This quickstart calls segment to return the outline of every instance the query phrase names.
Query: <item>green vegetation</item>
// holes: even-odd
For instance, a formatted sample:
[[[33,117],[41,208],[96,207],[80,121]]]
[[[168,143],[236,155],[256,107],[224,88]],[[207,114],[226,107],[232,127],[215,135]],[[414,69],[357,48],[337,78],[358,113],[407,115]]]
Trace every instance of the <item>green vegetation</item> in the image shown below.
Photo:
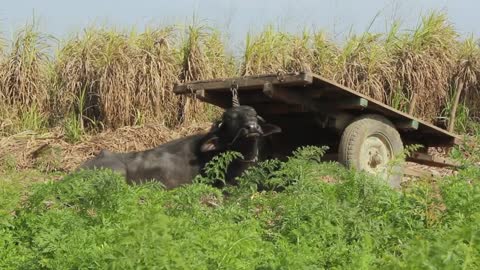
[[[440,182],[422,181],[411,183],[400,192],[392,190],[377,179],[345,169],[332,163],[317,163],[325,150],[307,147],[297,151],[287,162],[268,161],[246,173],[236,187],[227,187],[223,191],[204,184],[223,174],[212,172],[223,167],[211,165],[210,179],[200,179],[196,184],[168,191],[155,184],[128,186],[120,176],[107,171],[96,172],[84,171],[67,176],[62,180],[36,184],[27,189],[20,185],[22,176],[3,178],[1,184],[0,269],[103,269],[107,268],[122,269],[314,269],[324,268],[361,269],[477,269],[480,265],[480,169],[472,166],[460,171],[457,176],[447,177]],[[228,154],[216,162],[226,162],[232,155]]]
[[[337,44],[324,32],[285,33],[270,26],[259,34],[248,34],[242,58],[233,57],[220,32],[195,22],[187,27],[148,28],[144,31],[91,28],[60,42],[38,31],[34,23],[19,31],[11,43],[0,39],[0,135],[0,212],[0,269],[366,269],[480,269],[480,143],[478,136],[480,129],[480,44],[472,37],[461,39],[444,14],[433,12],[424,18],[413,31],[404,30],[395,22],[387,33],[365,33],[348,37],[343,43]],[[85,134],[132,125],[154,124],[149,133],[142,130],[120,134],[133,142],[131,147],[145,147],[172,127],[210,120],[218,115],[218,109],[172,93],[173,85],[179,82],[264,73],[279,73],[310,70],[404,111],[409,111],[413,95],[418,98],[413,114],[429,121],[456,113],[455,131],[476,135],[452,152],[453,157],[463,164],[462,169],[454,176],[409,182],[398,192],[373,177],[345,169],[335,164],[319,162],[326,149],[311,147],[300,148],[288,161],[269,160],[247,171],[238,181],[238,185],[216,189],[211,184],[224,181],[226,165],[238,154],[230,153],[215,158],[193,185],[167,191],[157,184],[130,186],[118,175],[108,171],[61,173],[66,167],[64,155],[74,156],[77,152],[59,153],[73,147],[52,144],[61,137],[70,142],[80,142]],[[95,146],[103,146],[101,136],[80,149],[84,155]],[[26,165],[25,158],[33,158],[33,164]],[[39,170],[18,170],[33,167]]]

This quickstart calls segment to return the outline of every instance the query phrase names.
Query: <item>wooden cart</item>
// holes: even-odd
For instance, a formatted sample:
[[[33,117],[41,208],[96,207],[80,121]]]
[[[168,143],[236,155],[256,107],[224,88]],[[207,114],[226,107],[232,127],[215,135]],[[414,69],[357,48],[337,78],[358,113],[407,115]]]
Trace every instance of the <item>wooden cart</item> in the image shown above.
[[[439,167],[455,167],[456,164],[445,159],[432,156],[425,150],[429,147],[450,147],[461,142],[460,137],[444,129],[411,116],[415,105],[412,106],[409,115],[314,73],[274,74],[191,82],[175,86],[174,93],[190,95],[203,101],[224,108],[232,107],[232,96],[238,96],[239,104],[252,106],[266,120],[282,127],[283,132],[272,139],[277,156],[285,156],[300,145],[329,145],[329,159],[336,160],[348,166],[374,173],[382,173],[394,187],[398,184],[405,171],[402,165],[394,165],[387,173],[384,168],[404,150],[404,146],[415,144],[425,146],[421,150],[413,153],[407,159],[412,162]],[[416,171],[408,170],[407,174],[418,175]]]

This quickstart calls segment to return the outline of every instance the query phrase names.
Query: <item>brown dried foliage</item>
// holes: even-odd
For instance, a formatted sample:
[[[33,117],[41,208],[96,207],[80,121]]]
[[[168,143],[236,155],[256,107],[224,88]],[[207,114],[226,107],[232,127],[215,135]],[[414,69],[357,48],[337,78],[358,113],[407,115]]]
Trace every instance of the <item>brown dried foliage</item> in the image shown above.
[[[113,31],[92,29],[85,31],[84,36],[76,37],[68,41],[59,53],[58,59],[55,66],[57,97],[55,104],[60,109],[57,114],[61,116],[72,110],[92,121],[100,121],[107,127],[117,128],[124,126],[137,124],[143,119],[168,125],[172,123],[172,113],[175,109],[175,98],[172,92],[172,87],[178,80],[179,68],[176,53],[169,45],[172,38],[172,29],[149,31],[139,34],[134,33],[124,34]]]
[[[391,96],[395,91],[402,91],[409,101],[414,93],[418,95],[418,100],[414,115],[429,121],[433,121],[440,113],[447,101],[447,96],[452,74],[452,67],[454,64],[457,35],[452,26],[448,21],[445,14],[433,13],[428,16],[424,17],[418,27],[410,34],[401,35],[390,47],[391,51],[390,54],[394,62],[396,80],[398,87],[387,89]]]
[[[335,72],[333,78],[340,83],[352,88],[364,94],[385,103],[387,99],[385,89],[393,80],[394,72],[385,48],[381,41],[382,36],[378,34],[373,34],[367,33],[359,37],[354,36],[348,41],[337,58]]]
[[[240,73],[244,75],[264,74],[281,72],[312,71],[313,52],[310,48],[310,38],[306,32],[301,36],[297,36],[290,34],[275,31],[272,26],[268,26],[264,32],[257,36],[248,35]]]
[[[202,124],[172,129],[159,125],[150,125],[130,127],[124,127],[114,130],[107,130],[101,133],[94,135],[85,137],[81,142],[73,143],[66,142],[61,130],[54,130],[48,133],[39,134],[34,132],[24,132],[6,137],[0,138],[0,166],[0,170],[5,169],[5,165],[9,163],[12,168],[17,170],[35,168],[48,171],[57,170],[62,170],[69,171],[78,167],[82,162],[96,154],[103,149],[108,149],[112,151],[118,152],[141,151],[155,147],[163,143],[195,133],[205,132],[210,126],[207,124]]]
[[[229,77],[234,76],[235,72],[233,57],[229,55],[226,51],[219,32],[210,28],[192,25],[187,27],[182,49],[182,71],[180,75],[180,81],[185,82],[190,81]],[[212,106],[201,103],[195,99],[190,99],[186,97],[179,97],[177,120],[179,124],[184,123],[189,123],[193,121],[202,121],[209,120],[213,117],[218,116],[219,110]]]
[[[400,110],[408,111],[413,94],[417,94],[416,116],[432,122],[440,114],[447,115],[456,91],[462,91],[461,102],[467,105],[471,116],[480,118],[480,93],[479,89],[480,51],[474,40],[460,41],[445,14],[435,12],[424,17],[415,30],[401,31],[396,23],[386,35],[369,33],[349,37],[343,46],[338,46],[322,32],[311,34],[307,32],[297,35],[276,31],[271,26],[258,35],[248,35],[243,58],[239,63],[227,52],[219,32],[207,27],[196,25],[184,28],[148,29],[142,33],[129,32],[101,29],[88,29],[81,35],[72,38],[63,43],[52,62],[48,55],[49,46],[48,39],[37,31],[34,26],[29,26],[18,34],[11,47],[0,59],[0,130],[1,134],[10,134],[23,128],[9,128],[17,121],[22,122],[25,117],[34,124],[23,126],[39,126],[37,118],[54,116],[54,123],[62,122],[65,117],[81,120],[83,130],[85,124],[95,127],[112,128],[149,123],[159,123],[170,127],[200,121],[207,121],[218,115],[218,110],[192,99],[177,97],[171,91],[175,83],[188,81],[245,75],[300,71],[311,71],[343,84]],[[8,128],[12,132],[3,132]],[[33,113],[27,114],[34,107]]]
[[[461,101],[470,109],[470,116],[480,121],[480,44],[471,37],[460,44],[458,54],[456,58],[456,62],[454,66],[452,82],[452,87],[451,96],[453,97],[456,93],[456,91],[461,91]]]
[[[49,75],[48,68],[50,61],[48,57],[48,38],[36,30],[35,24],[29,24],[17,33],[11,45],[10,51],[0,59],[0,104],[9,108],[20,112],[25,111],[32,107],[35,107],[43,111],[45,102],[47,99],[47,92]]]

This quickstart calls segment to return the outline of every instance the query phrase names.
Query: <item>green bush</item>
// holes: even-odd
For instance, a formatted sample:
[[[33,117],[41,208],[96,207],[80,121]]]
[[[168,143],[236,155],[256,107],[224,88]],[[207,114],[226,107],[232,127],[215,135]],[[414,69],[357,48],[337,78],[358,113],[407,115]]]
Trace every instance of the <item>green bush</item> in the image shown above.
[[[288,161],[267,161],[245,173],[237,186],[218,189],[202,182],[168,191],[156,183],[129,187],[120,176],[108,171],[82,171],[66,176],[63,180],[34,185],[27,200],[19,204],[1,204],[2,208],[15,210],[16,214],[3,219],[0,225],[0,269],[7,269],[228,269],[424,269],[478,269],[480,262],[480,169],[469,166],[456,175],[435,183],[420,181],[412,183],[400,191],[394,191],[376,178],[345,169],[336,163],[318,163],[324,150],[311,147],[298,150]],[[218,181],[222,174],[218,172],[232,155],[217,158],[217,166],[211,165],[210,180]],[[19,198],[18,191],[11,191],[12,197]]]

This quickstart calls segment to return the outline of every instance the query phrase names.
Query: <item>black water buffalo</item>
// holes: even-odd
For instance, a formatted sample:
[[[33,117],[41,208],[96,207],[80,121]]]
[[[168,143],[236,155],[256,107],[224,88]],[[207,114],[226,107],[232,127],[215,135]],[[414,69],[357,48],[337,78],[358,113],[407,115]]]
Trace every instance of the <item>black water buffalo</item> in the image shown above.
[[[234,160],[227,171],[227,182],[229,182],[262,157],[262,145],[264,137],[282,131],[279,127],[267,123],[258,115],[254,109],[248,106],[238,106],[227,110],[222,114],[222,119],[214,124],[208,133],[194,135],[172,141],[146,151],[125,153],[114,153],[106,150],[102,151],[95,157],[81,165],[79,169],[109,168],[124,175],[129,183],[139,183],[147,181],[160,181],[168,189],[191,183],[195,176],[201,173],[206,163],[211,160],[213,156],[226,151],[237,151],[243,155],[244,160]]]

